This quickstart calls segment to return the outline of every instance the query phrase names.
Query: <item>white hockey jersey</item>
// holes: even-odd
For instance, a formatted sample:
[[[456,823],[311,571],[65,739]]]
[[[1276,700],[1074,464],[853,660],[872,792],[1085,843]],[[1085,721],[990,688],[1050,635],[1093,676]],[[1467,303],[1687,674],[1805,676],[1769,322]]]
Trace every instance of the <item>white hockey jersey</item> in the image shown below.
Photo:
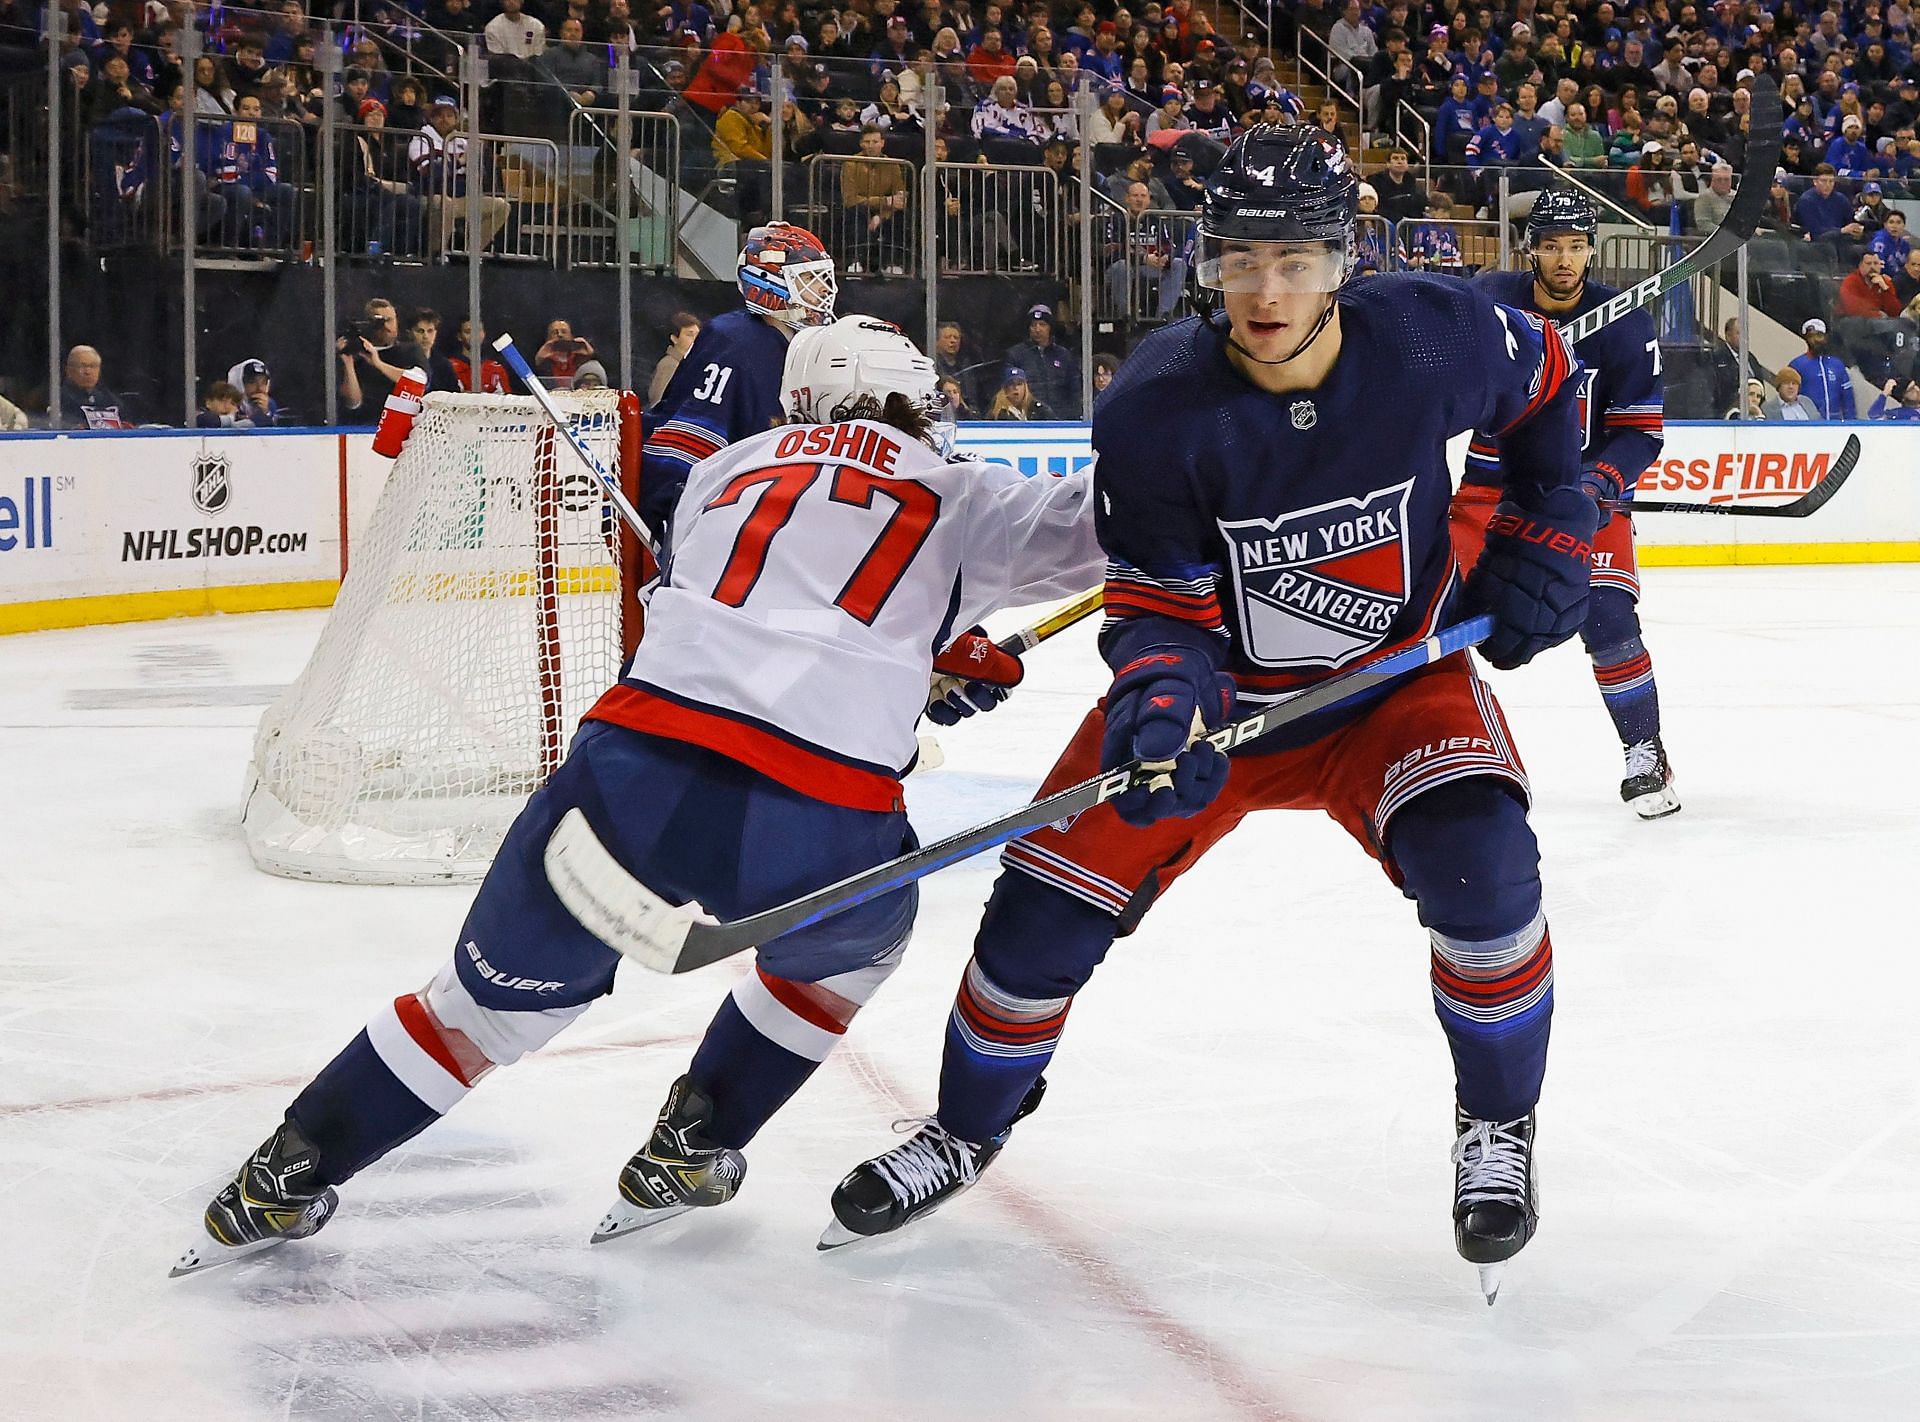
[[[666,572],[648,604],[645,636],[623,678],[588,715],[647,732],[708,746],[814,797],[859,808],[899,809],[899,777],[916,752],[915,727],[928,697],[934,655],[953,637],[999,607],[1070,595],[1098,584],[1106,564],[1092,526],[1091,473],[1028,478],[1007,465],[943,457],[886,424],[857,422],[781,427],[732,445],[694,467],[677,508]]]

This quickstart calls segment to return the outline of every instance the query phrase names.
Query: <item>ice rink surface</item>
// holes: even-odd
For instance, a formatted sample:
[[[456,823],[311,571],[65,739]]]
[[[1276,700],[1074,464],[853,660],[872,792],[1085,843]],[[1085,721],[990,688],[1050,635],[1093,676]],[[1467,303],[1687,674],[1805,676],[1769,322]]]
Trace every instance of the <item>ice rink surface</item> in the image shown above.
[[[0,638],[0,1416],[9,1419],[792,1419],[1295,1419],[1299,1422],[1895,1422],[1920,1416],[1920,978],[1912,905],[1920,866],[1920,568],[1656,570],[1645,610],[1685,812],[1642,825],[1618,801],[1619,753],[1577,646],[1496,682],[1533,775],[1560,977],[1554,1051],[1540,1116],[1543,1224],[1490,1310],[1451,1245],[1449,1064],[1428,997],[1425,944],[1410,907],[1329,820],[1258,816],[1174,889],[1080,995],[1046,1099],[978,1190],[903,1238],[817,1256],[831,1185],[931,1102],[943,1022],[994,867],[982,859],[931,881],[910,959],[813,1082],[754,1144],[741,1197],[638,1237],[590,1249],[586,1236],[739,964],[669,981],[625,967],[618,989],[542,1055],[492,1077],[452,1117],[352,1182],[322,1235],[182,1282],[165,1277],[207,1198],[380,1001],[420,987],[447,956],[470,891],[340,887],[275,880],[251,868],[236,821],[243,766],[260,706],[302,666],[323,614],[269,614]],[[948,767],[911,782],[917,825],[929,837],[1022,802],[1104,679],[1086,634],[1035,652],[1026,686],[999,712],[942,735]]]

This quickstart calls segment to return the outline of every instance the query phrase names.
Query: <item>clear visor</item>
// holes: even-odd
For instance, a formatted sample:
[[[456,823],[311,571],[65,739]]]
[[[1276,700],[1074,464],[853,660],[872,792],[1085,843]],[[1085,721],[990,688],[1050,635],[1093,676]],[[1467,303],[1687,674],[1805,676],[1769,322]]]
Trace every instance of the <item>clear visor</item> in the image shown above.
[[[809,313],[811,318],[807,324],[824,325],[834,318],[837,295],[837,280],[833,261],[826,260],[795,264],[784,269],[783,278],[787,287],[791,306]]]
[[[1266,294],[1324,293],[1338,290],[1345,281],[1348,263],[1344,241],[1248,241],[1243,239],[1214,237],[1203,234],[1198,238],[1196,278],[1202,287],[1220,291]]]

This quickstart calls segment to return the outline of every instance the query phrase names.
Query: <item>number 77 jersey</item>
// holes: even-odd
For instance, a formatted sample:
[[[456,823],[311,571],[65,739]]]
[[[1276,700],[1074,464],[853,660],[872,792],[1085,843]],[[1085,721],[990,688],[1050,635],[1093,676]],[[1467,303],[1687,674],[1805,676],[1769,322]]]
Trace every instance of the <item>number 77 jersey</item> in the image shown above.
[[[1098,583],[1105,563],[1093,530],[1090,472],[1028,478],[1008,465],[947,459],[888,425],[861,419],[841,424],[785,426],[739,442],[694,467],[676,510],[666,570],[649,603],[646,635],[621,681],[589,716],[710,748],[813,797],[856,808],[899,809],[899,778],[916,753],[915,726],[926,701],[933,659],[956,635],[1000,607],[1071,595]]]

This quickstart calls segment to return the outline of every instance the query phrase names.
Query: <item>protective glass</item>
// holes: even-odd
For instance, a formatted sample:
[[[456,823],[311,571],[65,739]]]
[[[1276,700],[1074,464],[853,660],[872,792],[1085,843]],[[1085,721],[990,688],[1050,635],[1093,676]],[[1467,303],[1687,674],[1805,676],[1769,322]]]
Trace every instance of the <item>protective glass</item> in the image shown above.
[[[937,389],[918,403],[930,421],[927,441],[942,459],[953,459],[958,433],[953,402],[945,391]]]
[[[1198,238],[1196,278],[1201,286],[1218,291],[1285,294],[1330,292],[1339,289],[1345,280],[1350,261],[1344,241],[1278,241],[1266,242],[1202,235]]]

